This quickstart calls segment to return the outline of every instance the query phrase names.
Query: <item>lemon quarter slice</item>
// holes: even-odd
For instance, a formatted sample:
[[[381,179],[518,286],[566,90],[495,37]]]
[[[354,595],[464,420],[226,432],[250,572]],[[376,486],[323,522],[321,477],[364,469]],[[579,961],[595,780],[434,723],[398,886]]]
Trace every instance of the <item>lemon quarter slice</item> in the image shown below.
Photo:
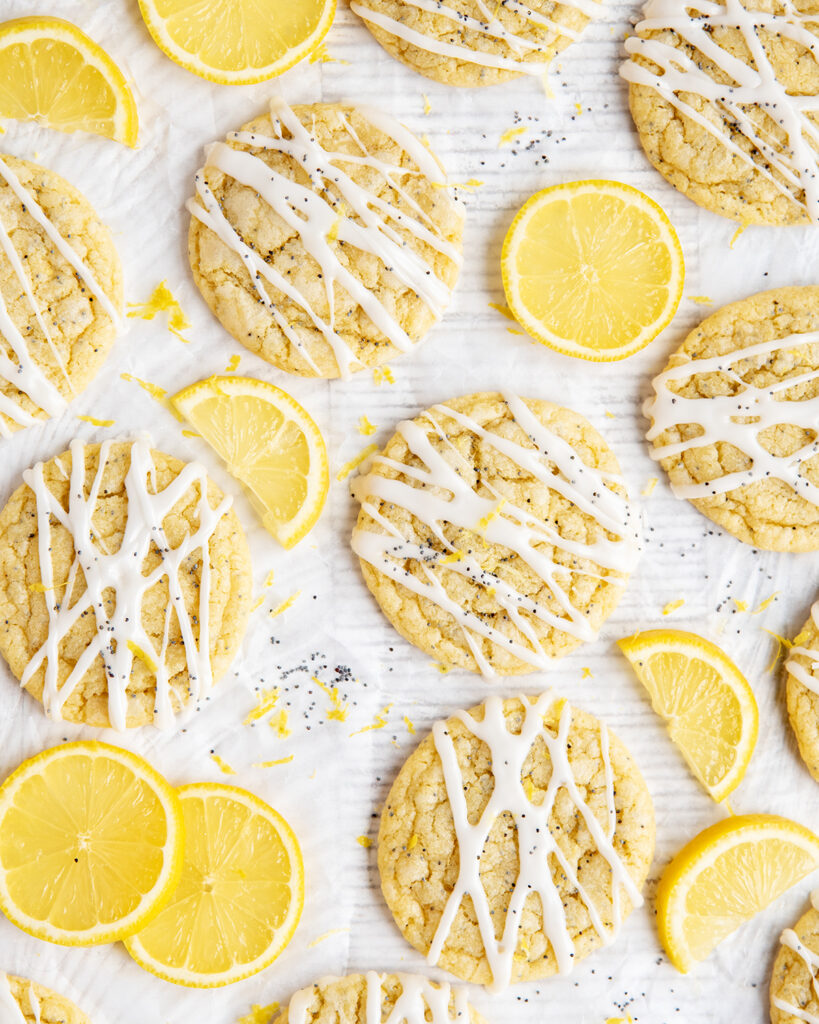
[[[142,931],[125,941],[129,953],[143,968],[170,982],[193,987],[218,987],[238,981],[265,968],[281,953],[294,934],[304,903],[304,879],[302,859],[296,837],[282,816],[249,792],[223,784],[199,783],[179,789],[187,837],[182,879],[168,906]]]
[[[36,121],[64,132],[86,131],[112,139],[132,147],[137,144],[138,118],[135,101],[121,70],[101,47],[72,23],[59,18],[43,16],[17,18],[0,25],[0,117]]]
[[[0,787],[0,909],[17,926],[36,937],[64,945],[92,945],[115,941],[143,927],[162,907],[179,881],[182,865],[183,837],[182,809],[173,789],[146,761],[131,752],[99,742],[73,742],[47,750],[24,762]]]
[[[329,489],[329,469],[325,444],[319,429],[306,411],[286,392],[261,380],[245,377],[210,377],[181,391],[172,398],[173,405],[201,434],[225,461],[229,472],[244,485],[266,528],[285,548],[290,548],[306,535],[319,517]]]
[[[801,825],[784,818],[768,815],[747,815],[728,818],[703,831],[681,850],[664,871],[657,890],[656,907],[661,940],[673,964],[684,974],[698,961],[704,960],[722,940],[804,877],[819,867],[819,838]]]
[[[505,239],[502,252],[502,276],[508,305],[521,326],[535,339],[563,353],[596,361],[622,360],[647,345],[671,321],[682,296],[685,266],[680,242],[670,220],[658,204],[633,187],[614,181],[590,180],[563,184],[542,190],[529,199],[514,218]]]
[[[693,773],[717,802],[724,800],[742,781],[755,746],[758,732],[758,708],[752,689],[740,671],[719,647],[695,634],[676,630],[650,630],[618,641],[618,645],[630,662],[638,678],[650,695],[653,708],[667,723],[670,737],[679,748]]]

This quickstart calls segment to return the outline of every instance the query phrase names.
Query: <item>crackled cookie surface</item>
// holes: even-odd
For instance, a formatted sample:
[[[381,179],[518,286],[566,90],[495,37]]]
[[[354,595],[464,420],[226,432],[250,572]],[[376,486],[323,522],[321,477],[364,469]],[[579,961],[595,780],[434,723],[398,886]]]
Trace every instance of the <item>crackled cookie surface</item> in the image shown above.
[[[404,637],[442,663],[492,675],[520,673],[546,667],[585,640],[591,640],[617,603],[638,555],[635,522],[616,459],[599,434],[579,414],[547,402],[494,393],[481,393],[454,399],[401,424],[369,471],[353,481],[353,494],[362,506],[351,540],[367,584],[387,618]]]
[[[109,232],[83,195],[53,171],[8,155],[0,156],[0,439],[42,419],[62,414],[70,400],[87,386],[99,370],[115,340],[122,303],[122,279],[120,261]]]
[[[352,0],[351,9],[362,18],[373,35],[389,53],[419,73],[443,83],[459,86],[479,86],[492,85],[524,74],[543,75],[554,56],[579,37],[587,23],[600,9],[595,0],[532,0],[524,3],[517,0],[392,0]]]
[[[90,1024],[89,1018],[83,1013],[68,999],[30,980],[0,972],[0,1019],[5,1024]]]
[[[770,1011],[772,1024],[812,1024],[819,1016],[819,912],[816,908],[818,892],[812,895],[812,907],[799,920],[793,928],[784,930],[780,939],[780,948],[774,964],[770,985]]]
[[[794,4],[772,0],[729,0],[713,3],[708,0],[649,0],[626,48],[631,58],[620,71],[630,83],[630,108],[641,142],[650,161],[673,186],[707,209],[745,224],[786,224],[819,219],[819,169],[815,142],[819,125],[815,99],[819,92],[819,63],[816,52],[819,30],[813,5],[801,0]]]
[[[614,936],[626,915],[638,904],[653,853],[654,827],[652,803],[643,780],[624,744],[597,719],[547,692],[536,698],[488,699],[483,705],[436,724],[400,770],[383,809],[378,842],[378,861],[384,897],[400,930],[411,945],[457,977],[501,991],[506,985],[571,971],[573,964]]]
[[[819,550],[819,450],[816,427],[819,417],[819,286],[784,288],[762,293],[719,309],[691,332],[653,383],[654,394],[644,409],[652,424],[647,436],[653,445],[652,456],[665,468],[675,494],[692,502],[699,510],[742,541],[767,550],[792,551]]]
[[[0,515],[0,651],[23,686],[44,705],[49,717],[120,729],[153,722],[168,729],[181,706],[206,696],[235,655],[246,626],[252,594],[248,547],[229,498],[225,498],[197,463],[186,464],[139,441],[87,445],[75,440],[68,452],[28,471]]]
[[[812,776],[819,782],[819,674],[816,667],[819,662],[819,602],[811,608],[811,614],[799,633],[794,639],[785,664],[786,693],[789,718],[798,743],[801,756]]]
[[[206,166],[196,174],[196,198],[190,201],[189,259],[198,288],[226,329],[247,348],[285,371],[306,376],[343,377],[386,361],[412,348],[444,313],[457,278],[461,260],[463,209],[448,194],[445,174],[431,151],[399,123],[376,109],[335,104],[291,107],[274,99],[270,111],[208,149]]]

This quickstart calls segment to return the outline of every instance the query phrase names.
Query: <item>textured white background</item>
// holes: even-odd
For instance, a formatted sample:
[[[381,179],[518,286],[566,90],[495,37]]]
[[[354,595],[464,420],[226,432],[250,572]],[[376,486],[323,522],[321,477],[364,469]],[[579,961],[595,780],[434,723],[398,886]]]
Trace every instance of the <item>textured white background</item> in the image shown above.
[[[638,186],[662,202],[680,233],[688,268],[686,295],[709,295],[717,306],[771,286],[813,282],[819,239],[812,229],[750,229],[729,249],[734,226],[679,197],[647,164],[628,118],[625,87],[616,75],[624,32],[638,8],[612,0],[582,41],[556,61],[551,100],[536,80],[524,79],[488,90],[460,91],[426,81],[387,56],[342,1],[326,44],[338,63],[301,64],[272,85],[215,87],[179,69],[152,44],[133,0],[54,0],[49,4],[0,0],[2,18],[40,11],[72,19],[108,48],[133,83],[140,110],[140,147],[134,152],[107,141],[8,123],[0,148],[50,166],[83,190],[114,232],[124,266],[127,300],[141,302],[166,277],[194,324],[186,347],[159,321],[133,320],[98,378],[65,416],[0,442],[0,503],[17,487],[23,468],[64,450],[74,435],[95,441],[105,433],[75,419],[77,413],[115,419],[117,433],[149,428],[158,446],[182,458],[200,458],[228,492],[237,489],[201,442],[182,437],[180,423],[120,373],[130,372],[173,391],[242,357],[240,371],[278,383],[307,405],[327,437],[333,472],[371,440],[356,432],[362,413],[379,427],[375,440],[385,442],[397,420],[460,392],[501,387],[570,404],[605,432],[636,496],[657,473],[646,451],[640,407],[653,374],[706,309],[684,298],[676,321],[646,351],[622,363],[596,365],[564,358],[507,331],[508,323],[487,304],[503,301],[498,262],[503,233],[520,203],[539,187],[587,176],[610,176]],[[211,700],[176,737],[146,731],[102,737],[140,751],[175,782],[224,778],[209,756],[214,750],[238,769],[235,781],[273,803],[291,822],[302,841],[308,885],[305,913],[292,944],[269,970],[223,991],[199,992],[171,986],[139,970],[121,946],[67,950],[30,938],[0,919],[0,968],[31,976],[73,997],[97,1023],[232,1024],[252,1004],[282,1000],[323,973],[370,969],[424,969],[423,960],[403,942],[380,899],[374,849],[362,849],[355,837],[375,834],[379,808],[397,768],[434,719],[476,703],[491,691],[484,680],[457,671],[444,675],[392,631],[368,594],[346,543],[355,514],[345,483],[334,482],[321,523],[297,549],[286,554],[265,535],[241,494],[236,503],[253,552],[257,593],[271,568],[276,581],[253,616],[242,654]],[[204,145],[259,113],[274,89],[291,102],[354,100],[378,103],[431,141],[455,181],[480,178],[485,186],[467,197],[466,260],[451,310],[420,349],[394,362],[395,385],[376,386],[368,373],[350,382],[316,383],[288,377],[246,353],[222,330],[194,289],[187,266],[185,201]],[[655,800],[658,840],[645,906],[631,916],[615,945],[582,962],[571,977],[525,986],[493,999],[475,989],[471,998],[493,1024],[600,1024],[623,1004],[640,1024],[692,1021],[751,1024],[767,1020],[767,984],[778,932],[806,908],[810,879],[741,931],[687,977],[679,976],[662,955],[653,923],[652,897],[659,871],[684,841],[722,815],[688,773],[614,644],[616,638],[659,623],[694,629],[719,641],[747,674],[760,702],[761,725],[757,753],[733,803],[736,811],[780,812],[819,828],[819,792],[799,761],[787,724],[779,673],[768,670],[776,645],[762,627],[792,636],[805,619],[817,585],[818,556],[754,553],[673,498],[662,479],[644,506],[646,551],[624,599],[597,642],[568,657],[556,671],[493,685],[505,694],[553,686],[612,725],[634,752]],[[96,732],[48,721],[0,663],[0,777],[45,746]],[[243,726],[257,686],[288,685],[293,735],[281,741],[267,725]],[[348,666],[355,680],[342,688],[352,707],[348,722],[325,721],[326,698],[309,677],[332,683],[337,665]],[[498,148],[499,137],[518,120],[530,130],[511,147]],[[388,727],[350,737],[389,703]],[[763,614],[739,613],[733,598],[755,606],[776,591],[779,597]],[[299,589],[302,594],[286,614],[271,620],[266,611]],[[252,764],[292,754],[292,763],[267,770]],[[685,606],[664,620],[661,609],[681,597]],[[418,729],[413,738],[402,720],[406,713]]]

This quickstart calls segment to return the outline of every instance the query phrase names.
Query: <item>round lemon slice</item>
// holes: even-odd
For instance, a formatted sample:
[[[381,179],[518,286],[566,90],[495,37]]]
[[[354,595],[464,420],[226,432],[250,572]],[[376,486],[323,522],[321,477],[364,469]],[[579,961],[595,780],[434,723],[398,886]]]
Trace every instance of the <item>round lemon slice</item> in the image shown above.
[[[35,121],[64,132],[84,131],[104,136],[132,147],[136,146],[138,131],[138,114],[133,95],[121,70],[102,48],[72,23],[56,17],[34,16],[16,19],[0,24],[0,117]]]
[[[39,938],[65,945],[93,945],[119,940],[142,927],[160,911],[179,881],[182,865],[183,841],[182,807],[173,789],[146,761],[129,751],[99,742],[75,742],[49,749],[24,762],[0,787],[0,909],[16,926]]]
[[[335,0],[244,0],[211,0],[207,3],[193,3],[189,0],[139,0],[139,5],[145,22],[155,42],[173,60],[187,70],[209,80],[223,84],[247,84],[259,82],[281,74],[316,49],[330,28],[336,9]]]
[[[521,326],[535,339],[565,354],[596,361],[620,360],[642,349],[670,323],[680,302],[684,280],[684,259],[679,239],[668,217],[657,203],[631,186],[612,181],[592,180],[568,183],[545,189],[531,197],[516,215],[504,240],[501,263],[502,277],[508,305]]]
[[[618,641],[618,645],[630,662],[638,678],[650,695],[653,708],[667,723],[670,737],[679,748],[693,773],[716,801],[723,801],[741,782],[751,758],[758,734],[758,708],[752,689],[740,671],[719,647],[695,634],[682,631],[661,629],[643,632]]]
[[[796,883],[819,867],[819,838],[800,824],[773,815],[747,815],[728,818],[701,832],[678,853],[664,871],[657,890],[656,909],[661,940],[673,964],[684,974],[697,962],[705,959],[720,942]]]
[[[178,789],[187,835],[182,879],[168,906],[142,931],[125,942],[128,952],[142,967],[165,980],[190,987],[212,988],[236,982],[265,968],[283,951],[295,932],[304,902],[304,875],[300,849],[292,829],[276,811],[249,792],[225,784],[199,783]]]
[[[172,398],[173,404],[225,461],[229,472],[242,483],[269,532],[286,548],[292,547],[313,527],[321,512],[329,489],[329,468],[325,444],[319,429],[306,411],[286,392],[261,380],[245,377],[211,377],[181,391]]]

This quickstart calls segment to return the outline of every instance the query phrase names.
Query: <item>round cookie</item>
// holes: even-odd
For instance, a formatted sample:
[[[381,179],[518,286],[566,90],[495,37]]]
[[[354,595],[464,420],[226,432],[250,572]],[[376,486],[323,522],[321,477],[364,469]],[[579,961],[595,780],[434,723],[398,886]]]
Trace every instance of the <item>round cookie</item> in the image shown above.
[[[274,1020],[274,1024],[380,1024],[384,1021],[404,1024],[448,1024],[456,1021],[460,1024],[485,1024],[484,1018],[468,1004],[465,990],[451,987],[448,983],[435,983],[421,976],[402,973],[382,974],[372,971],[365,974],[353,974],[342,977],[326,977],[293,995],[288,1005]]]
[[[123,299],[121,264],[110,234],[85,197],[53,171],[5,154],[0,159],[0,439],[28,425],[63,412],[67,402],[84,390],[99,370],[115,340]]]
[[[625,43],[630,59],[620,70],[629,83],[629,104],[641,143],[651,163],[673,186],[706,209],[745,224],[783,225],[819,219],[819,169],[816,152],[808,138],[819,123],[809,104],[819,93],[819,63],[814,55],[819,29],[805,14],[786,12],[781,5],[740,0],[729,8],[720,3],[648,0],[633,37]]]
[[[248,545],[230,503],[197,463],[185,464],[140,440],[85,445],[75,440],[69,451],[28,471],[0,515],[0,651],[16,676],[53,718],[123,729],[151,722],[168,729],[181,706],[205,697],[236,654],[247,624],[252,594]],[[201,635],[207,635],[207,650],[199,650]],[[203,550],[207,551],[207,570],[203,570]]]
[[[546,667],[583,641],[592,639],[618,602],[637,557],[636,523],[614,455],[594,428],[578,414],[548,402],[495,393],[480,393],[453,399],[401,424],[369,471],[353,480],[352,492],[362,506],[351,540],[366,582],[387,618],[401,635],[440,662],[489,675],[522,673]]]
[[[819,913],[814,905],[799,920],[793,928],[783,931],[779,951],[775,960],[770,983],[770,1006],[771,1024],[802,1024],[819,1016],[819,983],[816,978],[819,968]]]
[[[400,769],[383,809],[378,840],[378,863],[385,900],[407,942],[459,978],[500,991],[507,985],[571,971],[572,965],[609,940],[640,897],[654,849],[653,805],[644,782],[625,746],[599,720],[547,692],[538,698],[488,699],[482,706],[437,723]]]
[[[819,781],[819,676],[815,667],[819,660],[819,602],[812,607],[810,616],[800,632],[794,639],[785,664],[786,699],[790,722],[798,743],[800,754],[813,778]]]
[[[819,550],[819,447],[815,442],[819,410],[819,286],[783,288],[761,293],[717,310],[690,333],[653,383],[655,395],[646,403],[645,415],[653,421],[647,436],[653,446],[652,457],[662,463],[677,497],[689,499],[702,513],[742,541],[762,549],[793,552]]]
[[[445,174],[432,152],[399,123],[375,109],[338,104],[317,104],[292,108],[274,98],[270,111],[208,149],[206,166],[196,174],[197,197],[190,201],[189,257],[196,285],[223,326],[248,349],[287,372],[306,376],[347,377],[360,369],[376,366],[412,348],[443,314],[458,276],[462,250],[463,207],[448,196]]]
[[[393,56],[424,76],[449,85],[471,87],[493,85],[524,74],[543,75],[554,57],[579,37],[598,6],[595,0],[533,0],[525,3],[509,0],[488,4],[483,0],[451,0],[448,4],[426,0],[351,0],[351,10],[362,18],[375,39]]]
[[[0,1016],[5,1024],[90,1024],[90,1019],[65,997],[35,982],[19,977],[0,973]]]

